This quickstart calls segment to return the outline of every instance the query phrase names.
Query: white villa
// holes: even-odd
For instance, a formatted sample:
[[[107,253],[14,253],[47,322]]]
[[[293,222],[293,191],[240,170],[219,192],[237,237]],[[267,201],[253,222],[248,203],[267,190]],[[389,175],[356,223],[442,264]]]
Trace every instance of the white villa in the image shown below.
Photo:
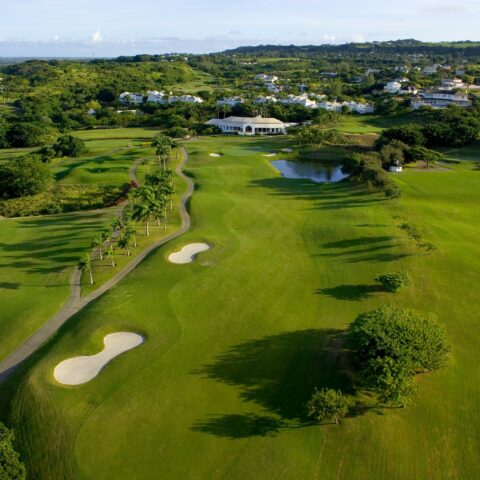
[[[398,93],[401,88],[401,83],[395,80],[387,83],[384,89],[385,92],[390,94],[394,94]]]
[[[273,118],[264,118],[260,116],[252,117],[237,117],[231,116],[224,119],[219,119],[217,118],[207,121],[206,124],[216,126],[221,129],[223,133],[229,133],[243,135],[250,135],[259,134],[263,135],[268,134],[286,134],[286,125],[280,120]]]
[[[461,79],[455,78],[451,79],[443,79],[441,84],[441,88],[444,89],[448,89],[448,90],[460,88],[465,88],[466,86]]]
[[[373,105],[364,103],[358,103],[353,101],[349,102],[335,102],[337,101],[331,102],[325,101],[318,104],[318,108],[324,109],[329,111],[333,111],[339,113],[341,112],[343,107],[349,108],[347,110],[353,111],[359,114],[364,114],[373,113],[374,109]]]
[[[457,106],[466,108],[471,107],[472,103],[469,99],[468,94],[459,92],[445,91],[437,90],[439,91],[428,91],[420,93],[418,96],[413,98],[411,104],[412,109],[418,109],[422,107],[445,108],[452,104]]]
[[[427,66],[423,68],[422,73],[425,75],[432,75],[436,74],[440,66],[441,65],[434,64],[436,65]]]
[[[165,92],[153,91],[147,91],[147,102],[159,103],[160,104],[165,103],[165,96],[166,96]]]
[[[227,97],[217,100],[216,105],[221,106],[230,106],[232,107],[236,105],[244,103],[244,99],[241,97],[237,96],[235,97]]]
[[[275,83],[278,79],[278,77],[274,75],[260,74],[254,76],[255,80],[259,80],[264,82],[267,83]]]
[[[389,171],[394,173],[398,173],[402,172],[403,169],[402,164],[397,161],[389,167]]]
[[[139,93],[122,92],[119,96],[119,101],[125,104],[129,103],[132,104],[140,104],[144,102],[144,95],[140,93]]]
[[[286,98],[278,100],[281,101],[279,102],[284,104],[289,105],[295,104],[302,105],[307,108],[317,108],[317,104],[316,101],[309,99],[308,95],[304,94],[302,95],[298,95],[298,96],[290,94]]]
[[[278,101],[276,97],[270,96],[259,96],[255,99],[255,103],[258,104],[277,103]]]
[[[203,103],[203,99],[197,96],[189,95],[183,95],[179,96],[173,96],[169,98],[168,103],[184,102],[187,103]]]

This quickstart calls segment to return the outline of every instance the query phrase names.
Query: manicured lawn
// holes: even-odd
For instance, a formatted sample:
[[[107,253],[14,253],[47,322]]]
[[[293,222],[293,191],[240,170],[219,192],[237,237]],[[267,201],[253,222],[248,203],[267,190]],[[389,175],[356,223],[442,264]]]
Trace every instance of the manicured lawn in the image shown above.
[[[46,479],[240,479],[401,480],[410,479],[473,479],[478,475],[478,341],[480,254],[479,172],[465,169],[447,172],[406,172],[396,177],[405,195],[399,200],[389,201],[350,182],[319,185],[307,181],[281,179],[262,154],[285,146],[286,139],[257,139],[216,137],[187,144],[192,157],[187,169],[198,184],[191,203],[193,230],[153,254],[118,286],[74,317],[39,355],[21,380],[13,377],[0,393],[4,405],[12,397],[10,416],[33,479]],[[315,386],[341,388],[356,395],[364,408],[375,401],[353,390],[348,359],[342,352],[341,333],[356,316],[385,302],[435,312],[447,327],[454,352],[448,370],[422,377],[418,399],[406,409],[363,408],[340,425],[306,426],[303,406]],[[52,370],[61,359],[100,351],[104,334],[119,330],[142,332],[147,343],[112,362],[96,379],[80,387],[61,387],[53,381]],[[373,285],[374,274],[408,269],[415,285],[396,295],[378,292]],[[190,242],[209,242],[213,248],[188,265],[172,265],[166,260],[169,253]],[[425,237],[439,248],[433,255],[422,255],[396,226],[404,219],[416,223]],[[210,152],[224,153],[219,159],[208,156]]]
[[[137,222],[132,221],[132,225],[136,228],[135,238],[136,236],[137,246],[130,249],[130,256],[128,256],[126,251],[118,247],[117,243],[114,244],[116,254],[114,258],[115,267],[112,266],[111,259],[106,256],[101,260],[97,257],[92,262],[92,272],[94,279],[94,285],[89,284],[89,272],[84,272],[82,280],[82,295],[86,295],[112,277],[121,270],[148,246],[166,236],[179,229],[181,225],[181,220],[179,208],[180,200],[185,190],[185,183],[177,177],[175,186],[176,192],[172,198],[172,202],[173,210],[168,209],[168,221],[166,230],[163,224],[159,226],[154,222],[149,222],[149,236],[146,236],[145,226]],[[145,174],[158,172],[159,167],[156,158],[149,158],[139,168],[137,172],[137,177],[143,185],[145,178]],[[168,163],[169,168],[174,171],[181,159],[181,157],[174,154]],[[106,226],[114,219],[114,212],[111,212],[111,216]]]
[[[87,130],[83,130],[75,132],[74,135],[85,140],[111,139],[115,138],[120,139],[133,139],[140,138],[149,139],[159,134],[161,129],[155,128],[144,128],[138,127],[136,128],[110,128],[100,129],[102,128]]]
[[[86,141],[87,155],[77,158],[66,158],[56,160],[52,165],[52,170],[58,182],[66,184],[120,185],[129,182],[129,170],[135,160],[143,156],[151,155],[153,151],[150,147],[150,143],[136,140],[118,139],[98,140]]]
[[[411,116],[405,114],[388,117],[373,115],[361,115],[349,114],[347,115],[342,115],[339,125],[335,128],[344,133],[361,134],[379,133],[384,129],[407,123],[412,122]]]
[[[107,212],[82,212],[80,213],[18,219],[0,219],[0,336],[2,340],[0,344],[0,359],[4,358],[47,320],[63,305],[70,292],[68,283],[73,266],[77,264],[82,252],[88,251],[91,238],[98,232],[108,217]]]

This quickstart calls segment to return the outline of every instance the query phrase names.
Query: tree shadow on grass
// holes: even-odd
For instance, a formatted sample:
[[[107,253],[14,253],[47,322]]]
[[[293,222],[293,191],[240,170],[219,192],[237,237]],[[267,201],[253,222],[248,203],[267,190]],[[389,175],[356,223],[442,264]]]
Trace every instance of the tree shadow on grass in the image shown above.
[[[360,301],[369,298],[375,294],[383,291],[382,287],[378,285],[372,285],[358,284],[356,285],[341,285],[334,287],[318,289],[315,293],[329,296],[335,298],[339,300]]]
[[[346,393],[354,393],[354,388],[345,366],[348,362],[343,361],[346,353],[343,349],[344,332],[336,329],[310,329],[283,333],[249,341],[233,346],[226,352],[215,359],[213,363],[203,366],[192,373],[230,385],[238,389],[240,398],[246,402],[251,402],[263,408],[267,415],[237,414],[213,415],[205,420],[198,421],[191,429],[221,436],[236,438],[247,436],[262,436],[276,434],[281,428],[294,428],[310,424],[305,411],[305,405],[315,389],[325,387],[339,389]]]
[[[225,415],[215,415],[209,416],[207,420],[197,422],[192,428],[193,431],[208,433],[219,437],[240,438],[274,436],[282,429],[287,427],[284,421],[271,416],[252,414],[229,414]]]
[[[20,283],[16,282],[0,282],[0,289],[14,290],[18,289],[21,285]]]

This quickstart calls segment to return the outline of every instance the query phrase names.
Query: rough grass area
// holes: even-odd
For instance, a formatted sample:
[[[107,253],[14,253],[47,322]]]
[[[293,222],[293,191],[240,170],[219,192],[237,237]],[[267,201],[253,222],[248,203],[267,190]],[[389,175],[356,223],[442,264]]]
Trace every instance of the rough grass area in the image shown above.
[[[0,215],[4,217],[15,217],[64,213],[85,210],[97,209],[114,206],[126,195],[130,185],[126,184],[122,186],[71,185],[56,185],[51,189],[47,191],[36,195],[0,201]]]
[[[479,173],[468,162],[462,170],[425,172],[407,171],[395,177],[403,192],[402,199],[391,201],[352,182],[321,184],[282,178],[262,154],[283,148],[289,139],[217,138],[199,140],[187,146],[192,156],[187,168],[198,184],[190,205],[193,218],[193,230],[154,253],[123,282],[77,315],[37,356],[23,375],[15,376],[0,392],[4,415],[12,422],[32,479],[113,479],[234,479],[403,480],[407,479],[468,480],[478,477],[480,437],[478,433],[478,370],[480,248]],[[347,325],[360,313],[386,303],[435,313],[447,327],[454,354],[447,370],[421,377],[420,395],[406,409],[385,409],[355,389],[349,357],[344,350],[343,333]],[[110,363],[96,379],[79,388],[60,387],[52,378],[53,367],[64,358],[98,352],[105,334],[122,330],[142,332],[148,341],[140,348]],[[315,386],[338,388],[355,396],[358,408],[340,425],[311,426],[305,419],[304,406]],[[409,271],[414,285],[396,294],[379,292],[373,276],[394,271]],[[170,264],[168,254],[191,242],[208,242],[213,247],[187,266]],[[417,224],[424,238],[438,246],[435,252],[426,256],[397,226],[404,220]],[[50,255],[65,256],[62,243]],[[222,152],[221,158],[211,158],[208,152]],[[34,234],[28,241],[41,246]]]

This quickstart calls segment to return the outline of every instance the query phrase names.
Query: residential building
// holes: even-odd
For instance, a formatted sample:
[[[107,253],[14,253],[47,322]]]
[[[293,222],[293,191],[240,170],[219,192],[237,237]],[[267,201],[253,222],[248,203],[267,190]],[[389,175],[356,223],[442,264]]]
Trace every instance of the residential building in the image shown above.
[[[244,99],[241,97],[237,96],[235,97],[227,97],[217,100],[216,104],[219,106],[230,106],[232,107],[239,104],[244,103]]]
[[[284,104],[289,105],[295,104],[302,105],[308,108],[316,108],[317,104],[314,100],[310,100],[308,96],[308,95],[305,94],[296,96],[297,95],[288,95],[285,99],[280,99],[279,102]]]
[[[278,102],[277,98],[276,98],[272,96],[259,96],[255,99],[254,103],[259,104],[273,103],[277,103]]]
[[[121,103],[128,104],[140,104],[144,102],[144,95],[140,93],[139,93],[122,92],[119,96],[119,100]]]
[[[165,92],[161,91],[162,92],[156,91],[147,91],[147,102],[150,102],[162,104],[166,102],[166,96]]]
[[[440,66],[436,64],[434,65],[424,67],[422,71],[424,75],[432,75],[436,74]]]
[[[416,95],[418,94],[418,90],[415,86],[411,85],[409,85],[401,88],[398,92],[399,95]]]
[[[221,129],[223,133],[245,135],[253,135],[258,134],[262,135],[271,134],[286,134],[286,125],[280,120],[273,118],[265,118],[260,116],[252,117],[239,117],[231,116],[224,119],[213,118],[205,123],[209,125],[215,126]]]
[[[461,88],[466,88],[466,86],[461,79],[455,78],[451,79],[443,79],[441,83],[441,88],[444,89],[448,89],[446,90]]]
[[[422,107],[445,108],[451,105],[454,105],[465,108],[471,107],[472,103],[469,99],[468,94],[460,92],[456,92],[441,90],[433,90],[420,93],[420,94],[412,99],[411,106],[414,110]]]
[[[259,80],[264,82],[267,83],[275,83],[278,79],[278,77],[274,75],[260,74],[254,76],[255,80]]]
[[[183,95],[179,96],[173,96],[169,98],[168,103],[184,102],[187,103],[203,103],[203,99],[197,96],[189,95]]]
[[[402,86],[400,82],[394,80],[387,83],[384,89],[385,92],[390,94],[394,94],[398,93]]]

